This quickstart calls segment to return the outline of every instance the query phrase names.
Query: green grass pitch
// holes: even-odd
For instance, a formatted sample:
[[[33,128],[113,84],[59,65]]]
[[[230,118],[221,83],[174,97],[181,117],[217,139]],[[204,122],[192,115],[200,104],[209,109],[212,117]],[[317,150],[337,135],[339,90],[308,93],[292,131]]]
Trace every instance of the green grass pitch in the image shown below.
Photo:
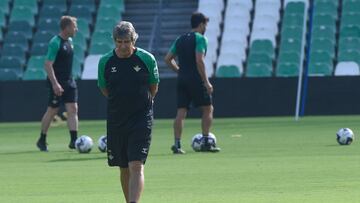
[[[339,146],[335,139],[335,132],[342,127],[350,127],[357,134],[360,130],[360,116],[331,116],[327,117],[305,117],[296,122],[291,117],[261,118],[215,119],[212,132],[217,136],[218,146],[222,148],[221,153],[194,153],[190,147],[191,137],[200,131],[200,121],[196,119],[186,120],[182,143],[187,153],[186,155],[172,155],[169,148],[173,144],[172,129],[172,120],[155,120],[152,145],[145,169],[145,189],[142,195],[141,203],[225,203],[230,202],[245,203],[339,203],[360,202],[360,145],[357,139],[351,146]],[[35,143],[38,136],[40,122],[34,123],[0,123],[0,203],[7,203],[76,203],[100,203],[124,202],[119,181],[119,169],[107,167],[105,152],[101,154],[95,145],[90,154],[80,154],[67,148],[69,137],[65,123],[50,128],[48,140],[50,153],[44,153],[37,150]],[[105,121],[80,121],[80,134],[90,135],[96,144],[99,136],[105,133]]]

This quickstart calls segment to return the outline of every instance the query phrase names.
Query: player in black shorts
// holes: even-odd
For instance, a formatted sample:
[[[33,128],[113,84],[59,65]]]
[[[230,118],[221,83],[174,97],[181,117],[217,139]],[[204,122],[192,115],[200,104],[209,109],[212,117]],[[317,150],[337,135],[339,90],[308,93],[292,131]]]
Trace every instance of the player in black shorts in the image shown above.
[[[76,83],[72,76],[73,48],[72,37],[74,37],[77,31],[77,20],[75,17],[67,16],[62,16],[60,22],[60,33],[51,39],[48,46],[48,51],[46,56],[45,67],[48,76],[47,79],[49,90],[48,106],[46,111],[42,118],[40,138],[38,140],[36,144],[40,151],[48,151],[46,140],[48,130],[51,122],[57,114],[61,103],[64,103],[67,113],[67,120],[70,136],[70,142],[68,146],[71,150],[75,148],[75,141],[77,137],[78,125],[78,106],[77,102],[78,96]]]
[[[144,186],[144,165],[148,155],[151,141],[151,136],[153,117],[153,101],[158,89],[159,77],[157,64],[153,55],[141,48],[135,47],[135,43],[138,36],[133,26],[130,22],[122,21],[113,28],[113,38],[115,41],[116,48],[101,57],[98,67],[98,85],[102,93],[107,99],[107,148],[108,162],[109,166],[120,166],[120,171],[121,183],[126,202],[138,202]]]
[[[178,37],[171,47],[169,52],[165,57],[165,61],[171,69],[178,73],[177,82],[177,114],[174,123],[174,131],[175,143],[171,148],[174,154],[183,154],[186,152],[181,148],[181,144],[180,142],[182,130],[186,116],[191,103],[195,107],[200,107],[202,111],[202,123],[201,125],[205,143],[200,151],[220,152],[220,148],[209,144],[208,138],[213,118],[213,108],[211,95],[213,91],[213,87],[209,81],[205,71],[204,59],[207,47],[207,40],[204,34],[206,30],[207,23],[209,19],[201,13],[196,12],[191,15],[191,21],[192,31]],[[178,64],[176,63],[175,58],[178,58]]]

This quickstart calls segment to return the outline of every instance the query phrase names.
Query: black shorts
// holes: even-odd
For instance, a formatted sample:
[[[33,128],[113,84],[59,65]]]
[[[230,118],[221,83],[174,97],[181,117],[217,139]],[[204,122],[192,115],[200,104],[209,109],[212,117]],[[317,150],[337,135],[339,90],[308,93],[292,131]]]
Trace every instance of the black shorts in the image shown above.
[[[212,104],[212,99],[211,95],[208,94],[206,88],[202,83],[194,82],[188,82],[180,80],[178,80],[177,85],[177,108],[185,108],[189,109],[191,104],[195,107],[203,106],[207,106]]]
[[[145,164],[149,151],[151,142],[151,137],[153,118],[151,109],[151,112],[142,116],[138,119],[131,121],[133,119],[129,119],[129,121],[124,124],[121,124],[114,122],[107,121],[107,146],[108,166],[118,166],[122,168],[127,168],[129,162],[134,161],[140,161]]]
[[[55,108],[59,107],[61,103],[77,103],[78,99],[78,91],[76,85],[62,84],[61,85],[64,90],[63,94],[61,96],[57,96],[55,95],[52,87],[50,85],[49,89],[48,106],[54,108]]]

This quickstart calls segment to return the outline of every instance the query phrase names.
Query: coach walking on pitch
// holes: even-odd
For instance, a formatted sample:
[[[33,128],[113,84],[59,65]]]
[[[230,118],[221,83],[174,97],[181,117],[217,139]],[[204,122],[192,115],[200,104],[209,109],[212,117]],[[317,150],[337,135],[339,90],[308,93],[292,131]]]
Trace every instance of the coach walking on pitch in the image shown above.
[[[126,201],[131,203],[138,202],[144,186],[144,165],[148,155],[151,141],[151,137],[153,117],[153,101],[158,89],[159,77],[157,64],[153,55],[146,51],[135,46],[138,35],[130,22],[122,21],[113,28],[113,38],[115,42],[116,48],[101,57],[98,67],[98,85],[102,93],[107,99],[107,145],[108,149],[107,153],[109,166],[119,166],[120,170],[121,184]]]

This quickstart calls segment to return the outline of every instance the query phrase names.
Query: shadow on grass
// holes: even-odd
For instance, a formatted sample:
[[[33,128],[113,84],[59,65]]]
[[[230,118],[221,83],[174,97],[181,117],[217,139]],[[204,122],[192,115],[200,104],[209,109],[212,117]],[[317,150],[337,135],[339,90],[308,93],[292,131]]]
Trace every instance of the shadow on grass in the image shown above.
[[[97,160],[101,160],[101,159],[105,161],[106,161],[106,157],[83,157],[79,158],[71,158],[57,159],[46,161],[51,163],[60,162],[73,162],[84,161]]]
[[[2,155],[16,155],[27,154],[42,153],[46,153],[44,152],[36,151],[32,150],[34,151],[20,151],[6,152],[0,153],[0,157]]]

